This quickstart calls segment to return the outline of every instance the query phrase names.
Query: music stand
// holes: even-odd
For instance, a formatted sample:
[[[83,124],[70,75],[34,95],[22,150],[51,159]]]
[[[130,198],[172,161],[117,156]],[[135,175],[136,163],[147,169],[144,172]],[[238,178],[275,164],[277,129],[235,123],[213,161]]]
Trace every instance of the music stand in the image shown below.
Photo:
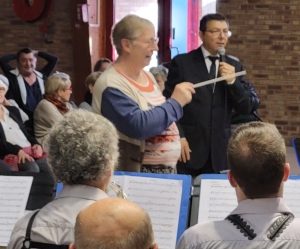
[[[292,144],[295,152],[299,168],[300,166],[300,138],[293,138],[292,140]]]
[[[48,203],[52,201],[54,199],[55,195],[56,187],[56,183],[50,173],[42,172],[39,173],[14,171],[8,171],[6,172],[1,172],[0,175],[13,176],[33,176],[33,180],[29,196],[26,207],[26,210],[31,210],[40,209]]]

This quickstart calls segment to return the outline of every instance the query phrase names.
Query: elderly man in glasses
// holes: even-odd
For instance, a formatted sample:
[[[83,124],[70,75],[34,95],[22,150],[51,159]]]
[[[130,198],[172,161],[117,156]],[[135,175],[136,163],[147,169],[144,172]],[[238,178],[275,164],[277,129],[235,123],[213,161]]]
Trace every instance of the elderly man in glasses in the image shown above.
[[[184,107],[184,113],[182,118],[177,123],[180,133],[182,147],[181,152],[181,156],[177,165],[177,172],[183,174],[188,174],[195,176],[205,173],[216,173],[221,171],[227,169],[226,158],[226,147],[231,133],[230,129],[231,113],[233,108],[238,112],[242,114],[248,114],[252,109],[253,104],[248,90],[244,83],[243,77],[233,77],[226,80],[195,89],[196,91],[190,103]],[[222,76],[230,75],[243,70],[241,63],[231,57],[219,54],[221,50],[225,51],[225,47],[231,34],[228,21],[223,15],[217,13],[215,14],[208,14],[201,19],[199,35],[203,43],[199,48],[186,54],[181,54],[177,56],[172,60],[164,93],[166,97],[169,97],[178,83],[185,81],[193,83],[197,83]]]

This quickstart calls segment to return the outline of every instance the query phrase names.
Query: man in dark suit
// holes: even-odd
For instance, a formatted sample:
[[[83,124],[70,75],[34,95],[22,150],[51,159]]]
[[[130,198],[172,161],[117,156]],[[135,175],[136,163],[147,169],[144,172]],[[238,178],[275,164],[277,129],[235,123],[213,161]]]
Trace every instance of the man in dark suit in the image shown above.
[[[231,113],[233,108],[240,113],[247,114],[252,110],[252,103],[249,92],[243,85],[245,81],[242,77],[234,77],[223,81],[202,87],[196,88],[196,93],[193,95],[192,102],[184,107],[184,114],[181,120],[177,123],[180,131],[182,146],[182,152],[177,167],[178,174],[188,174],[195,176],[205,173],[216,173],[227,169],[226,156],[226,149],[231,132],[230,129]],[[218,47],[225,47],[230,36],[229,25],[227,20],[222,14],[208,14],[201,19],[199,35],[203,43],[199,48],[188,53],[179,55],[172,60],[164,94],[169,97],[178,83],[185,81],[193,83],[199,83],[216,77],[230,75],[243,70],[241,63],[227,56],[223,56],[226,62],[219,61],[220,57],[218,53]]]

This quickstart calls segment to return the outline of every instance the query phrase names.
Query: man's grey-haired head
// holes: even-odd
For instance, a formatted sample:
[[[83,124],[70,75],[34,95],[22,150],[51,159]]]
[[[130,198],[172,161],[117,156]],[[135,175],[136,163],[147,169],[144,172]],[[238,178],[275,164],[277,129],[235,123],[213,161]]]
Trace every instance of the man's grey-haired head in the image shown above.
[[[74,184],[80,184],[91,181],[104,179],[115,167],[119,157],[118,146],[118,136],[115,128],[110,121],[100,115],[84,110],[79,109],[67,113],[64,118],[54,125],[46,141],[48,153],[48,162],[56,178],[64,183],[71,185]]]

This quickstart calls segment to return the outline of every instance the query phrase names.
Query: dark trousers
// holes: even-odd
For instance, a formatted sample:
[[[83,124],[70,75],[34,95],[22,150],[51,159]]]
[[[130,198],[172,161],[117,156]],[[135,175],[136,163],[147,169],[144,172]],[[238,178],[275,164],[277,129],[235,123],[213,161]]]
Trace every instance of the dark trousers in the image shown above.
[[[215,173],[213,169],[211,160],[211,156],[209,156],[207,161],[203,168],[198,169],[194,169],[186,167],[185,168],[185,164],[181,163],[177,163],[177,173],[179,174],[183,174],[190,175],[193,177],[195,177],[202,174],[213,174]]]
[[[0,173],[4,173],[8,171],[15,171],[15,169],[10,165],[1,160],[0,161]]]
[[[45,158],[40,158],[42,159],[38,159],[33,162],[26,161],[23,165],[23,163],[18,164],[19,171],[36,172],[49,172],[48,164],[47,163],[47,159]]]

